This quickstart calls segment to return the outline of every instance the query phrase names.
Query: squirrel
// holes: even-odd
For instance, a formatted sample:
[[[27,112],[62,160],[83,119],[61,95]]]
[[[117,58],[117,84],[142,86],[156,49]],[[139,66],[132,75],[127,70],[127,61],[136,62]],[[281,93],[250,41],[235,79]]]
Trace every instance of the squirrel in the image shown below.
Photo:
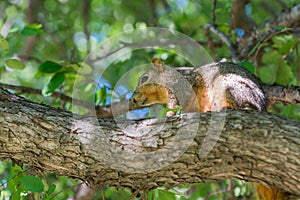
[[[168,108],[173,108],[177,105],[181,105],[183,113],[190,112],[196,112],[219,111],[223,108],[252,108],[262,111],[266,111],[266,99],[259,80],[253,75],[246,70],[232,63],[226,62],[214,63],[202,66],[198,68],[175,68],[166,65],[156,57],[152,61],[152,68],[140,77],[137,87],[133,94],[132,100],[133,104],[142,107],[149,106],[155,104],[167,104]],[[189,71],[190,75],[180,74]]]
[[[152,58],[152,68],[141,76],[139,80],[138,85],[132,96],[132,104],[140,107],[144,107],[156,104],[166,104],[170,108],[175,108],[175,106],[180,105],[183,113],[190,112],[196,112],[219,111],[224,108],[243,109],[255,109],[261,111],[266,111],[266,99],[263,91],[261,82],[253,75],[245,69],[233,63],[225,62],[214,63],[195,68],[190,68],[186,67],[180,68],[176,68],[165,65],[162,61],[157,58]],[[283,200],[285,197],[285,193],[275,188],[270,188],[261,184],[257,184],[257,196],[262,200]],[[175,114],[173,111],[169,111],[166,116],[171,116]],[[190,75],[183,74],[188,72]]]

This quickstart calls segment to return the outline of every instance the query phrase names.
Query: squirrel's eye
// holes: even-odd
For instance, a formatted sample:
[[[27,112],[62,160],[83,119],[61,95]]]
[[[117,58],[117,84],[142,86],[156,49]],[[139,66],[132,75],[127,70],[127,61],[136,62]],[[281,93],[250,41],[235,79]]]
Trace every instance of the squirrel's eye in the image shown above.
[[[141,84],[147,81],[149,77],[147,76],[143,76],[141,80]]]

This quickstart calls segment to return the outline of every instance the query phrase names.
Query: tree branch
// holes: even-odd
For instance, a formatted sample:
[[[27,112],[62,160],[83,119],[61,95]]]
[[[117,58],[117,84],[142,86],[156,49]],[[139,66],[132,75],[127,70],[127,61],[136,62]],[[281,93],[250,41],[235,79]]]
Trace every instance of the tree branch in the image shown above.
[[[268,107],[275,104],[281,104],[285,105],[292,104],[300,104],[300,87],[298,86],[288,86],[274,85],[270,85],[264,84],[263,87],[268,103]]]
[[[231,19],[233,28],[235,29],[239,28],[238,29],[244,30],[247,35],[250,35],[252,31],[253,26],[253,22],[246,14],[246,8],[245,8],[248,3],[250,3],[250,0],[234,0],[232,4],[231,15]]]
[[[227,35],[218,29],[215,25],[211,24],[206,24],[204,28],[209,30],[218,36],[228,47],[230,51],[231,58],[233,62],[237,62],[238,60],[237,48],[236,47],[234,44]]]
[[[259,26],[258,30],[261,30],[267,27],[271,28],[271,29],[275,28],[280,25],[286,27],[296,27],[299,25],[300,15],[300,4],[296,4],[296,5],[286,10],[280,14],[275,17],[274,19],[266,21],[266,22]]]
[[[89,0],[84,0],[86,1],[82,1],[82,11],[83,25],[84,35],[85,33],[87,44],[87,49],[86,53],[88,56],[89,52],[90,54],[91,48],[90,33],[88,27],[90,19],[90,13],[91,5],[91,1]]]
[[[0,159],[10,159],[20,163],[26,163],[34,171],[51,172],[76,178],[86,181],[93,185],[106,185],[139,189],[149,189],[164,185],[174,186],[183,183],[192,183],[233,178],[264,183],[300,196],[300,122],[262,112],[255,111],[227,110],[226,115],[226,121],[219,138],[214,134],[207,137],[207,131],[220,123],[214,120],[223,118],[225,112],[215,113],[190,113],[176,118],[143,120],[139,121],[124,121],[117,123],[112,120],[96,120],[92,118],[80,118],[68,112],[32,102],[0,89]],[[209,145],[216,142],[211,151],[204,158],[199,158],[199,151],[203,141]],[[195,136],[191,133],[195,129]]]

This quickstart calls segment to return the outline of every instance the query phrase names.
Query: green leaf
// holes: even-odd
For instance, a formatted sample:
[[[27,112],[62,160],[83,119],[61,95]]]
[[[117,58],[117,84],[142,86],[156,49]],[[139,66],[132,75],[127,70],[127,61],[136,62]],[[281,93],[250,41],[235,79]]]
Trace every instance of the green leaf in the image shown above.
[[[21,28],[22,27],[12,27],[9,32],[10,34],[13,33],[20,32]]]
[[[278,25],[275,29],[278,31],[281,31],[285,29],[286,27],[282,25]]]
[[[274,43],[274,47],[278,48],[280,54],[288,54],[291,49],[295,47],[295,46],[298,42],[298,39],[292,35],[282,35],[274,37],[272,39]]]
[[[251,50],[249,53],[249,55],[251,55],[258,49],[261,44],[261,42],[260,42],[256,43],[256,44]]]
[[[229,27],[228,23],[224,23],[219,25],[218,24],[218,28],[221,29],[219,30],[225,33],[227,33],[230,29],[230,25]]]
[[[268,65],[270,66],[266,66],[260,67],[258,71],[259,77],[262,81],[262,82],[271,84],[275,82],[276,79],[277,67],[276,65]]]
[[[57,63],[50,61],[46,61],[39,66],[39,71],[45,73],[52,73],[56,72],[62,68],[62,66]]]
[[[152,199],[176,199],[176,198],[175,194],[169,191],[163,191],[159,189],[156,189],[150,192],[151,193],[153,194],[149,194],[154,198]]]
[[[82,74],[86,74],[84,75],[92,73],[92,71],[93,71],[91,66],[86,63],[82,62],[84,63],[79,63],[80,67],[79,72]]]
[[[277,74],[276,83],[283,85],[297,85],[297,78],[295,74],[293,72],[292,67],[285,62],[283,62],[283,61],[279,63],[279,70]]]
[[[196,186],[198,185],[193,186],[195,187],[195,191],[193,193],[190,197],[191,200],[195,200],[200,198],[198,197],[205,197],[209,192],[211,189],[209,184],[199,184],[201,185]]]
[[[60,86],[61,86],[65,79],[65,77],[64,72],[59,72],[61,73],[56,73],[51,79],[49,83],[45,86],[42,92],[44,96],[46,96],[50,95]]]
[[[21,194],[22,191],[23,193],[23,187],[21,188],[22,187],[18,187],[16,191],[15,189],[14,192],[13,191],[11,198],[10,196],[10,200],[20,200]]]
[[[0,54],[6,55],[8,53],[9,49],[9,45],[5,38],[0,34]]]
[[[36,192],[43,192],[44,188],[44,184],[42,182],[38,177],[34,176],[24,176],[21,178],[21,182],[25,188],[26,189],[29,191]]]
[[[12,163],[10,163],[8,164],[9,174],[8,179],[9,181],[7,183],[7,188],[11,191],[15,191],[20,184],[20,180],[23,175],[22,174],[23,170],[20,166],[16,165],[12,166]]]
[[[267,65],[277,65],[279,61],[280,61],[282,56],[279,54],[277,50],[272,50],[274,51],[269,51],[263,54],[262,58],[262,62],[266,64]]]
[[[0,175],[4,173],[6,168],[5,163],[0,160]],[[0,92],[0,94],[1,94],[1,93]]]
[[[250,72],[253,74],[255,73],[255,68],[252,62],[239,62],[236,64],[244,68],[245,68]]]
[[[1,80],[2,73],[6,71],[6,67],[5,66],[1,66],[3,67],[0,67],[0,78]]]
[[[56,185],[55,184],[51,184],[49,187],[48,192],[47,190],[47,195],[51,195],[55,190],[56,189]]]
[[[16,59],[9,59],[5,61],[6,66],[12,69],[20,69],[20,70],[25,68],[25,65],[23,63]]]
[[[44,30],[42,28],[42,24],[27,24],[21,32],[22,35],[25,36],[33,36],[37,35],[45,33],[44,32]]]
[[[39,71],[37,71],[37,72],[34,77],[34,78],[38,79],[39,78],[43,75],[43,73]]]
[[[95,104],[98,105],[104,105],[106,101],[107,96],[108,96],[106,91],[106,87],[102,87],[104,88],[101,88],[98,90],[97,91],[95,94]],[[90,89],[88,90],[92,90],[93,88],[92,86],[94,85],[91,84],[86,85],[89,86]]]
[[[150,118],[163,118],[165,117],[167,113],[167,109],[168,109],[166,105],[154,105],[150,107],[149,110],[149,114]]]
[[[17,7],[15,5],[11,5],[9,6],[5,9],[5,13],[8,17],[10,19],[15,18],[18,13]]]

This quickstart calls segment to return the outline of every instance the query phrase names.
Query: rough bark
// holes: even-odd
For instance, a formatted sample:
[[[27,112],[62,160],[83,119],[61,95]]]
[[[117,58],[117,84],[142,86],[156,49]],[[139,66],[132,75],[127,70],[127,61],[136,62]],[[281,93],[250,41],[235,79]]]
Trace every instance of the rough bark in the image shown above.
[[[300,196],[300,122],[262,112],[254,111],[229,110],[218,113],[191,113],[175,118],[132,121],[95,120],[93,117],[79,118],[71,113],[44,105],[31,102],[0,89],[0,159],[11,159],[18,163],[25,163],[34,171],[51,172],[80,179],[95,185],[106,185],[139,189],[148,189],[163,185],[173,186],[182,183],[202,182],[232,178],[264,183],[273,186]],[[208,148],[213,147],[211,151],[205,156],[199,157],[199,150],[204,139]],[[218,130],[218,125],[222,125],[223,114],[226,114],[222,133],[205,136],[208,130]],[[216,142],[214,146],[210,145]]]

